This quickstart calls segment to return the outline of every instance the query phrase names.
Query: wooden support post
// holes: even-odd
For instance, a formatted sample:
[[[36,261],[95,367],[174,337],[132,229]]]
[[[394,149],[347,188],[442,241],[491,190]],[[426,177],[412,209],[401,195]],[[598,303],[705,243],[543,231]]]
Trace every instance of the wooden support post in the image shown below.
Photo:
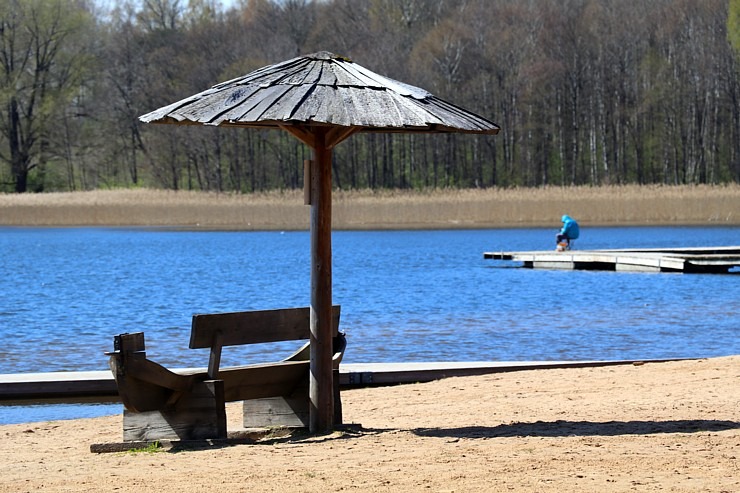
[[[310,345],[310,371],[309,392],[310,400],[309,417],[311,433],[333,432],[334,405],[332,329],[332,306],[331,193],[332,182],[331,167],[332,153],[326,142],[326,129],[318,128],[314,134],[314,158],[312,162],[310,177],[311,181],[311,294],[310,317],[311,332]]]
[[[311,168],[312,164],[311,160],[304,160],[304,205],[311,205]]]

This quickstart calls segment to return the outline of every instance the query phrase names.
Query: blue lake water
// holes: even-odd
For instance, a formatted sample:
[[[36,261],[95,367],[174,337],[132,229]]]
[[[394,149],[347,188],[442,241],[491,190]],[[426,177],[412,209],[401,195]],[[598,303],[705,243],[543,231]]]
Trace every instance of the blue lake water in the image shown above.
[[[740,275],[673,274],[530,270],[483,258],[483,251],[554,249],[554,229],[501,229],[491,230],[333,232],[333,301],[343,307],[340,326],[348,335],[346,363],[367,362],[626,359],[721,356],[740,353]],[[0,373],[95,370],[108,368],[104,352],[112,349],[112,335],[123,332],[145,331],[149,357],[169,367],[206,366],[208,357],[204,351],[188,349],[191,314],[309,305],[309,232],[201,232],[113,229],[50,229],[0,228]],[[740,227],[685,228],[643,227],[639,228],[584,228],[578,249],[740,245]],[[258,348],[226,348],[222,365],[266,361]],[[0,423],[35,420],[26,410],[0,405]],[[88,410],[72,409],[73,417],[110,411],[110,406],[91,406]],[[40,406],[41,413],[49,413],[49,406]],[[54,410],[50,419],[64,416]],[[285,345],[286,354],[296,345]]]

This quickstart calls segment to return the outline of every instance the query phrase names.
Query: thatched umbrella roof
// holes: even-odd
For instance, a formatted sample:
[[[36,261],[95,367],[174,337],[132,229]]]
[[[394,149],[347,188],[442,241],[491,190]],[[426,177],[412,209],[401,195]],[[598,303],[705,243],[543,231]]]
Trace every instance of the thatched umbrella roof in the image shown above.
[[[440,99],[423,89],[400,82],[375,73],[345,58],[326,52],[319,52],[265,67],[238,78],[218,84],[209,89],[142,116],[140,120],[144,122],[259,127],[283,127],[287,125],[326,125],[346,127],[360,127],[362,131],[387,132],[452,132],[496,134],[500,128],[488,120]]]
[[[331,155],[333,147],[356,132],[401,132],[424,133],[453,132],[479,134],[497,134],[499,129],[494,123],[438,98],[423,89],[405,84],[375,73],[354,63],[350,60],[327,52],[319,52],[262,68],[244,76],[214,86],[207,90],[141,116],[140,120],[147,123],[192,124],[283,129],[313,148],[314,158],[309,164],[305,182],[311,186],[308,201],[311,206],[311,332],[310,427],[312,432],[333,430],[334,404],[332,360],[331,193]]]

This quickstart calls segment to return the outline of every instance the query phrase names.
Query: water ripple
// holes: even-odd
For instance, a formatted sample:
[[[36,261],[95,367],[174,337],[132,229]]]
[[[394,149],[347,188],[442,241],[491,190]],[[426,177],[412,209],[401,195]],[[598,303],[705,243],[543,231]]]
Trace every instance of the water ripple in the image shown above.
[[[349,339],[345,362],[589,359],[637,359],[740,354],[740,300],[737,276],[530,270],[505,266],[482,258],[483,251],[551,249],[552,230],[334,232],[334,302],[342,305],[342,327]],[[191,314],[308,305],[310,239],[307,232],[179,232],[108,229],[0,229],[0,251],[5,275],[0,276],[0,373],[107,369],[104,352],[111,349],[113,335],[123,332],[145,331],[148,355],[167,366],[204,366],[209,356],[204,352],[187,349]],[[613,246],[685,246],[685,238],[699,238],[702,245],[730,245],[737,242],[739,228],[586,228],[578,248],[605,248]],[[264,347],[225,349],[224,364],[266,361]],[[288,354],[293,348],[285,344],[277,352]]]

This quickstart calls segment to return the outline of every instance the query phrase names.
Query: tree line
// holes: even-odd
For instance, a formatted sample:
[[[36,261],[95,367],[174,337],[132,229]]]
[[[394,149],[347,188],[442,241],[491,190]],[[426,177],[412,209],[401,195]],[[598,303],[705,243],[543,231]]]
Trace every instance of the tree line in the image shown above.
[[[303,144],[281,131],[142,125],[140,115],[263,66],[315,51],[332,51],[381,74],[412,84],[494,121],[502,128],[498,136],[444,135],[356,134],[335,149],[333,175],[336,188],[412,188],[627,184],[679,184],[740,182],[740,0],[471,0],[237,0],[227,8],[215,0],[129,0],[108,4],[85,0],[0,0],[0,191],[84,190],[107,187],[147,186],[174,189],[247,192],[302,186],[302,162],[311,156]]]

